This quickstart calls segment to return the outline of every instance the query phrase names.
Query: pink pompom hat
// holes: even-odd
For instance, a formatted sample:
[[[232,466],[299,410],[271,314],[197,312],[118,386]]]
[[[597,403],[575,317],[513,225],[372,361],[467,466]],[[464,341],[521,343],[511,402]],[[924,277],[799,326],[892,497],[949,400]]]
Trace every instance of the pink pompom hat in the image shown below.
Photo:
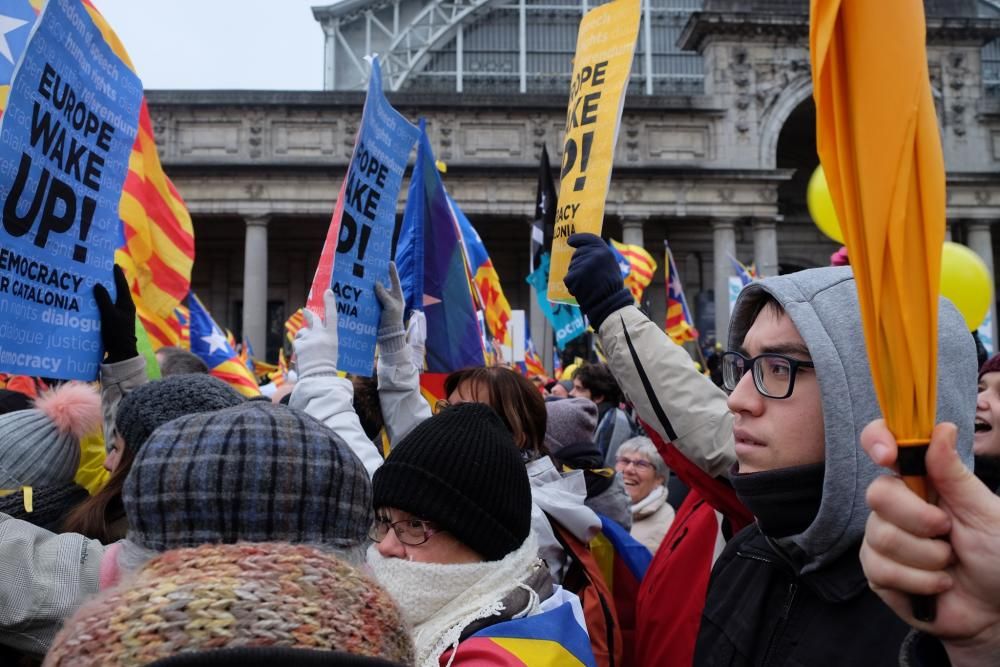
[[[33,408],[0,415],[0,490],[12,490],[24,486],[48,487],[65,484],[73,480],[80,462],[80,440],[87,435],[98,431],[102,422],[100,397],[97,390],[86,384],[69,382],[43,394],[35,401]]]

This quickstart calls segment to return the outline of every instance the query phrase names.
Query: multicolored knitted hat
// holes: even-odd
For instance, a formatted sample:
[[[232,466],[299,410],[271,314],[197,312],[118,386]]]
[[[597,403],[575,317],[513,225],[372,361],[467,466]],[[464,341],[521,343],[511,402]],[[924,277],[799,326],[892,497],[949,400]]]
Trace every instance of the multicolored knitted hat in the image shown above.
[[[360,460],[333,430],[301,411],[263,401],[247,401],[231,408],[181,417],[158,427],[137,453],[121,493],[128,524],[128,538],[138,546],[157,551],[196,546],[207,543],[264,542],[280,541],[350,549],[367,543],[367,533],[374,520],[370,479]]]
[[[86,603],[67,622],[49,650],[44,664],[48,667],[107,667],[119,665],[146,665],[169,656],[234,647],[276,647],[336,651],[355,655],[375,657],[405,664],[413,663],[413,648],[397,607],[386,592],[359,570],[318,549],[302,545],[241,543],[233,545],[209,545],[167,552],[152,560],[133,578]]]
[[[84,383],[70,382],[62,385],[41,395],[34,402],[33,408],[0,415],[0,489],[10,490],[25,486],[54,487],[73,481],[80,459],[80,439],[101,427],[101,398],[94,389]]]

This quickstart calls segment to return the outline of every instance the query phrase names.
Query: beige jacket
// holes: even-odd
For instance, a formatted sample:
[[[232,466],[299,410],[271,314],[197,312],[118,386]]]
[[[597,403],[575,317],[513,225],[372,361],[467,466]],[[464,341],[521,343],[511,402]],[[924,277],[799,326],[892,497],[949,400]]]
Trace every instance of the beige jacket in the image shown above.
[[[626,306],[610,315],[602,324],[598,333],[611,370],[627,398],[634,406],[639,416],[668,442],[672,442],[686,458],[712,477],[728,477],[729,470],[736,461],[732,429],[733,417],[728,409],[726,394],[696,369],[688,353],[669,338],[666,333],[633,306]]]
[[[645,546],[655,555],[675,516],[675,510],[667,501],[666,487],[660,486],[661,490],[648,504],[641,502],[632,506],[633,516],[633,522],[630,535]],[[650,495],[656,493],[655,489]]]

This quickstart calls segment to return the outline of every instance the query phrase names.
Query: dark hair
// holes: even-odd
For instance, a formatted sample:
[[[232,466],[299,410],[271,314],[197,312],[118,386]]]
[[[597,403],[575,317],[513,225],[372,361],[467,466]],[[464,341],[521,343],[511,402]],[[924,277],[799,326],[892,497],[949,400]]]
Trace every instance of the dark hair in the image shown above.
[[[573,375],[573,380],[579,380],[583,387],[590,391],[592,396],[602,396],[603,400],[613,404],[621,403],[621,391],[607,364],[603,363],[586,363],[575,371]]]
[[[357,376],[350,376],[353,387],[353,406],[367,437],[373,441],[378,436],[384,425],[384,421],[378,394],[378,383],[376,378]]]
[[[160,366],[161,377],[167,377],[173,375],[196,373],[208,374],[209,370],[205,362],[200,358],[188,350],[178,347],[166,346],[159,348],[156,352],[162,359]]]
[[[484,403],[496,411],[512,434],[518,447],[531,460],[550,454],[544,442],[547,416],[544,400],[537,387],[520,373],[505,367],[477,367],[454,372],[447,377],[444,384],[446,396],[450,396],[460,386],[467,383],[485,389],[486,395]]]
[[[767,310],[776,318],[779,318],[787,312],[775,296],[767,292],[762,292],[759,299],[755,302],[751,311],[749,321],[751,327],[762,311]]]
[[[122,519],[125,515],[122,499],[122,490],[139,448],[126,446],[121,453],[118,464],[105,486],[98,492],[77,505],[68,515],[62,525],[62,531],[80,534],[99,541],[103,544],[109,544],[123,538],[124,534],[114,528],[114,524]]]

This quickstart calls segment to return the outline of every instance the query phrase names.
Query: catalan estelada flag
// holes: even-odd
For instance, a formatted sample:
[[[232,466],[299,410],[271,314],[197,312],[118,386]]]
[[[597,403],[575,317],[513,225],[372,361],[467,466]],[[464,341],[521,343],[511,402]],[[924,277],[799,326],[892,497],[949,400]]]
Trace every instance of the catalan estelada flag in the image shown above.
[[[758,279],[756,268],[754,264],[745,265],[734,257],[730,256],[729,258],[732,264],[735,274],[739,279],[742,285],[745,286]]]
[[[529,617],[503,622],[487,627],[460,643],[451,663],[451,652],[446,652],[440,659],[440,665],[452,664],[461,666],[486,665],[497,667],[596,667],[588,635],[575,614],[571,602],[566,601],[553,608]]]
[[[260,392],[256,381],[227,340],[225,333],[215,322],[193,291],[188,298],[188,306],[190,313],[191,351],[205,362],[211,375],[228,383],[246,397],[259,396]]]
[[[542,359],[538,353],[530,333],[530,327],[526,317],[525,319],[525,354],[523,362],[518,362],[518,366],[524,376],[529,378],[536,376],[547,377]]]
[[[628,245],[610,239],[610,244],[628,262],[629,268],[628,274],[624,276],[625,285],[632,294],[637,304],[641,302],[642,296],[645,289],[651,282],[658,265],[654,258],[643,247],[636,245]]]
[[[6,52],[0,55],[0,113],[6,108],[12,77],[17,63],[27,44],[28,38],[37,19],[45,0],[5,0],[2,5],[2,12],[5,22],[3,39],[6,46]]]
[[[698,333],[694,326],[680,279],[669,245],[664,241],[665,259],[667,266],[667,311],[665,327],[666,333],[678,344],[698,339]]]
[[[491,337],[504,345],[511,345],[511,335],[507,328],[511,317],[511,308],[503,292],[498,275],[483,242],[473,226],[454,200],[449,195],[448,199],[459,225],[469,267],[483,310],[486,325]]]

